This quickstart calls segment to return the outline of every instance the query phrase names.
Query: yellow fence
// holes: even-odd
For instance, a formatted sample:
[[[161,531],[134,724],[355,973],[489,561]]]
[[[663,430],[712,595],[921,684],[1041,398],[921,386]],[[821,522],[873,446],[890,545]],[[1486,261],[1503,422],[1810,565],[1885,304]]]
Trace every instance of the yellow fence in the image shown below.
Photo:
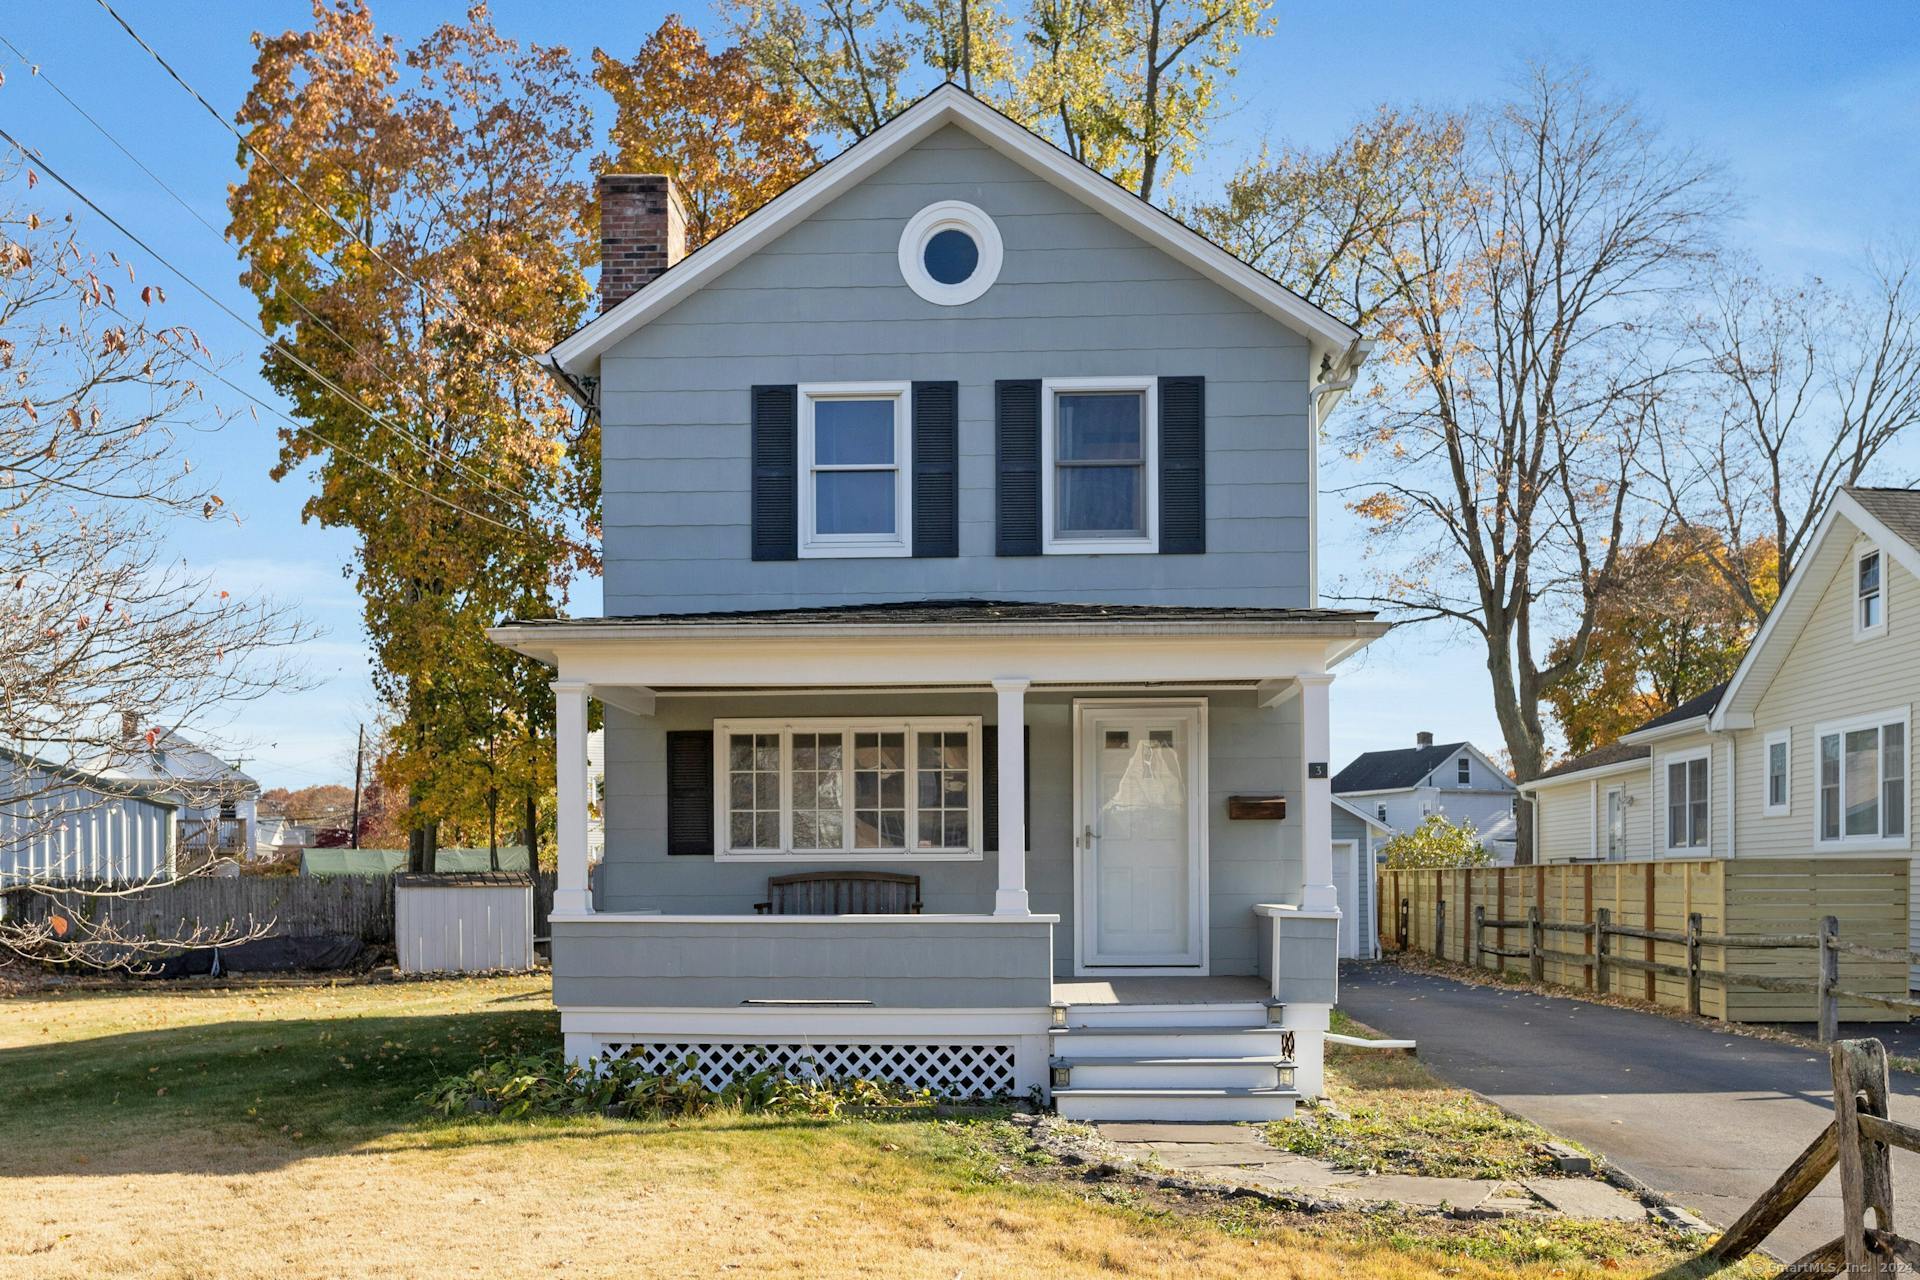
[[[1612,993],[1740,1022],[1813,1022],[1819,1012],[1816,994],[1760,988],[1769,981],[1820,982],[1821,949],[1815,946],[1688,945],[1685,935],[1726,941],[1816,935],[1825,917],[1836,917],[1842,942],[1899,952],[1901,958],[1842,956],[1838,989],[1896,999],[1907,996],[1908,859],[1900,858],[1818,858],[1624,862],[1442,870],[1389,870],[1379,872],[1379,935],[1383,948],[1412,950],[1579,989],[1596,990],[1604,980]],[[1903,1021],[1907,1014],[1858,1000],[1840,1000],[1838,1017],[1852,1021]],[[1661,940],[1599,934],[1596,923],[1675,936]],[[1613,962],[1603,967],[1596,951],[1604,946]],[[1476,912],[1490,927],[1475,930]]]

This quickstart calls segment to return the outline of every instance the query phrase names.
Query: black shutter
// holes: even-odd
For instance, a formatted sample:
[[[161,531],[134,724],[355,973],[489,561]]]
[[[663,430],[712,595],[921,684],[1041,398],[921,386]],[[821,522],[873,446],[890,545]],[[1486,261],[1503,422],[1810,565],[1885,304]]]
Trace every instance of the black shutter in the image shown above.
[[[998,827],[999,805],[998,794],[998,725],[982,726],[982,799],[983,851],[998,852]],[[1023,784],[1026,842],[1030,851],[1032,814],[1031,793],[1032,762],[1031,747],[1031,725],[1023,727],[1023,741],[1026,746],[1026,768]]]
[[[920,558],[957,557],[958,551],[957,455],[958,451],[957,382],[915,382],[912,386],[912,556]]]
[[[1205,385],[1204,377],[1160,377],[1159,382],[1159,551],[1164,554],[1197,554],[1206,552]]]
[[[711,855],[715,852],[714,833],[715,802],[714,793],[714,732],[701,730],[680,730],[666,733],[667,811],[667,851],[669,855]]]
[[[1028,556],[1042,553],[1040,488],[1041,382],[1036,379],[997,381],[995,386],[997,475],[996,484],[997,554],[1003,556]]]
[[[751,391],[751,490],[752,560],[793,560],[797,558],[797,388],[792,385],[756,385]]]

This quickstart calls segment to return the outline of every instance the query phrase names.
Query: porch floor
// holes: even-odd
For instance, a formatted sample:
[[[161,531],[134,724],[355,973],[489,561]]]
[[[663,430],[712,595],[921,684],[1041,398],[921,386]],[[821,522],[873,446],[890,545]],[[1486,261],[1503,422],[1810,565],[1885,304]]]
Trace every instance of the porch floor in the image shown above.
[[[1229,1004],[1265,1001],[1271,995],[1268,980],[1252,975],[1219,975],[1215,976],[1122,976],[1095,978],[1055,979],[1052,985],[1053,1001],[1070,1005],[1116,1005]]]

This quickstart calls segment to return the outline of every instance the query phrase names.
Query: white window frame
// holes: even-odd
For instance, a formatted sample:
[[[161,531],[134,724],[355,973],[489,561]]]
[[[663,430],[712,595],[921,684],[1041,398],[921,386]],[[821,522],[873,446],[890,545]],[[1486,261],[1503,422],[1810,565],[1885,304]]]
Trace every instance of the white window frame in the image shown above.
[[[1869,849],[1894,851],[1911,849],[1913,748],[1909,705],[1879,712],[1816,724],[1812,736],[1811,804],[1813,837],[1816,848],[1823,850]],[[1904,785],[1906,805],[1902,834],[1895,836],[1848,836],[1844,830],[1847,804],[1847,777],[1844,736],[1847,732],[1868,728],[1878,729],[1891,724],[1901,724],[1906,759]],[[1823,740],[1836,735],[1842,736],[1839,769],[1839,835],[1830,839],[1822,837],[1820,750]],[[1875,788],[1884,788],[1884,739],[1883,734],[1877,752],[1881,762],[1876,770]],[[1884,789],[1880,793],[1880,828],[1885,831]],[[1883,589],[1886,561],[1882,559]]]
[[[1458,785],[1471,785],[1471,758],[1463,753],[1456,761],[1456,781]]]
[[[1850,562],[1852,571],[1848,586],[1848,595],[1852,612],[1852,630],[1855,641],[1873,638],[1886,633],[1889,614],[1889,560],[1877,545],[1867,543],[1857,546]],[[1859,577],[1861,562],[1870,557],[1877,557],[1879,574],[1878,590],[1873,598],[1878,599],[1879,617],[1877,622],[1869,626],[1862,621],[1864,597],[1860,594]]]
[[[1041,489],[1043,548],[1044,554],[1137,554],[1158,552],[1158,377],[1152,376],[1045,378],[1042,383]],[[1142,401],[1143,456],[1145,491],[1145,537],[1062,537],[1056,533],[1056,403],[1059,393],[1139,393]]]
[[[981,717],[818,717],[715,720],[714,725],[715,826],[715,860],[724,862],[917,863],[945,861],[981,861],[984,855]],[[795,849],[793,843],[792,737],[796,733],[852,733],[863,731],[905,732],[907,748],[906,818],[909,846],[899,850],[854,850],[851,846],[853,800],[851,743],[845,753],[843,788],[843,835],[849,846],[841,849]],[[916,851],[911,843],[918,830],[917,733],[965,731],[968,736],[968,824],[970,848]],[[730,849],[728,749],[732,734],[776,734],[780,737],[780,849]]]
[[[1791,814],[1793,794],[1791,762],[1792,756],[1792,737],[1791,728],[1769,732],[1763,740],[1761,792],[1763,816],[1786,816]],[[1784,753],[1783,800],[1777,804],[1772,800],[1773,754],[1777,745]]]
[[[1659,757],[1658,781],[1660,802],[1655,819],[1659,824],[1661,846],[1666,855],[1696,858],[1711,857],[1713,834],[1713,771],[1712,752],[1710,746],[1666,753]],[[1670,772],[1673,765],[1688,764],[1697,760],[1706,760],[1705,831],[1702,843],[1675,845],[1671,844],[1671,791]],[[1694,798],[1689,791],[1688,799],[1690,808]]]
[[[946,200],[925,206],[904,226],[897,250],[899,268],[908,287],[922,299],[940,306],[959,306],[978,299],[996,283],[1004,261],[1004,245],[995,222],[982,208],[963,201]],[[974,241],[979,259],[972,275],[956,284],[946,284],[936,280],[926,270],[923,251],[934,236],[947,228],[962,231]]]
[[[912,549],[911,382],[815,383],[798,386],[798,557],[803,558],[869,558],[910,556]],[[890,534],[820,534],[815,531],[815,476],[817,471],[887,470],[878,464],[817,466],[815,462],[815,405],[822,400],[871,400],[892,399],[894,403],[895,530]]]

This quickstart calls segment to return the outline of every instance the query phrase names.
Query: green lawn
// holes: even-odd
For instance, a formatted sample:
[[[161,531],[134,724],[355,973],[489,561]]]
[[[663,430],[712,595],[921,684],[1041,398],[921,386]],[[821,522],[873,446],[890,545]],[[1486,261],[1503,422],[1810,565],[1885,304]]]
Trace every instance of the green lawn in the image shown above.
[[[0,999],[0,1170],[11,1205],[0,1221],[0,1276],[687,1276],[694,1275],[933,1277],[1323,1276],[1392,1278],[1647,1273],[1676,1258],[1641,1241],[1581,1240],[1464,1226],[1440,1235],[1396,1221],[1292,1220],[1242,1204],[1189,1210],[1121,1186],[1034,1175],[1001,1122],[829,1122],[723,1114],[690,1121],[432,1119],[418,1100],[434,1081],[493,1055],[550,1044],[558,1033],[543,979],[514,978],[453,983],[184,985],[41,991]]]

